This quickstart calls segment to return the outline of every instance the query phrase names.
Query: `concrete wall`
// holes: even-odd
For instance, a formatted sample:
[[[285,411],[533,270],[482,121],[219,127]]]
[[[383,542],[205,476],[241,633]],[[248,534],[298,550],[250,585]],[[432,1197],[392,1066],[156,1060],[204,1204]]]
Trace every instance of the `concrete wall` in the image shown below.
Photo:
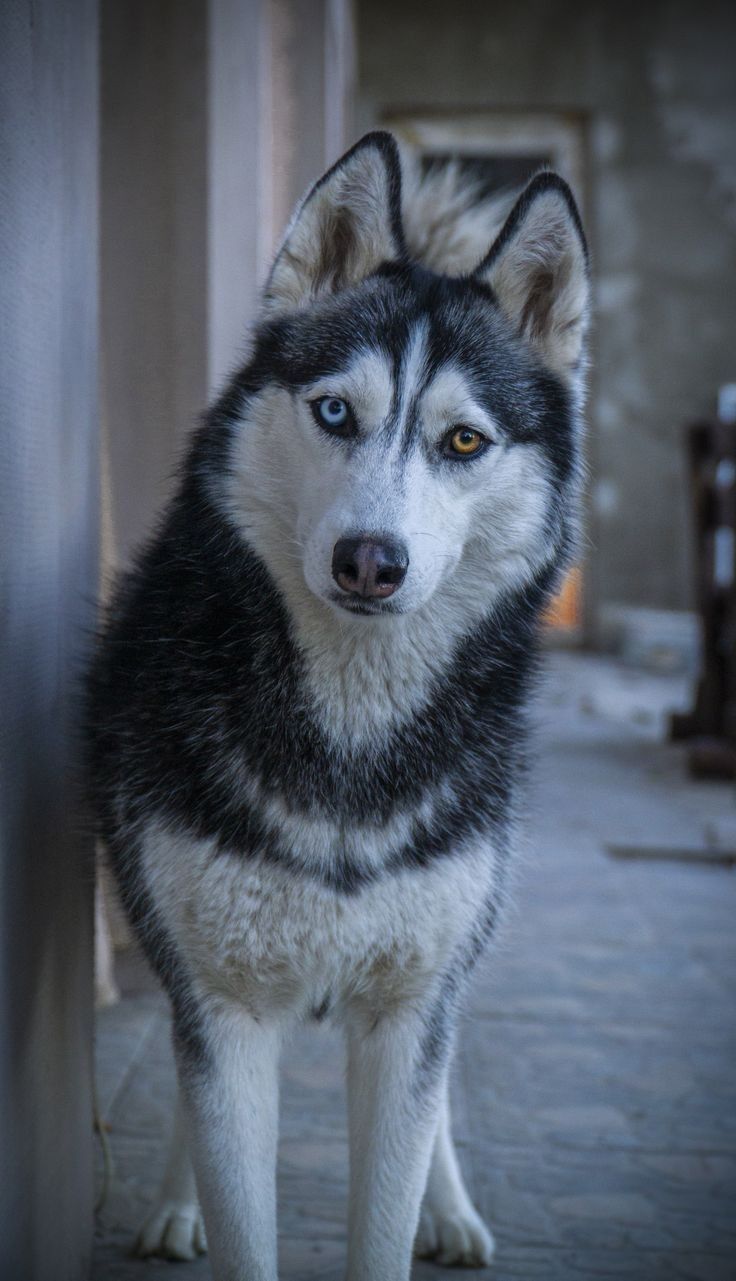
[[[265,0],[209,0],[207,77],[208,87],[207,181],[208,217],[204,252],[207,265],[207,331],[204,349],[207,366],[207,396],[214,396],[235,367],[245,358],[248,326],[255,313],[258,289],[270,247],[264,193],[264,173],[268,123],[265,109],[264,66],[268,56],[268,30]]]
[[[354,90],[354,62],[352,5],[349,0],[269,0],[269,67],[266,80],[267,100],[266,111],[270,121],[271,217],[272,242],[268,253],[275,249],[293,210],[311,184],[337,159],[348,143],[352,122],[352,97]]]
[[[605,0],[402,0],[358,0],[360,121],[366,128],[386,114],[420,108],[550,110],[580,114],[587,126],[590,229],[596,277],[595,371],[591,407],[592,513],[589,585],[597,600],[681,608],[692,604],[688,508],[682,441],[683,425],[694,417],[712,412],[719,383],[736,379],[736,66],[736,6],[711,0],[612,4]]]
[[[133,0],[101,6],[101,329],[103,418],[108,452],[113,543],[127,552],[146,531],[172,476],[178,444],[205,405],[207,390],[207,279],[206,256],[207,204],[207,5],[205,0]]]
[[[4,0],[0,27],[0,243],[3,252],[0,300],[0,662],[0,1184],[0,1277],[25,1281],[78,1281],[86,1275],[92,1238],[91,1021],[92,1017],[91,850],[79,824],[70,775],[75,739],[74,689],[97,580],[97,21],[95,0]]]

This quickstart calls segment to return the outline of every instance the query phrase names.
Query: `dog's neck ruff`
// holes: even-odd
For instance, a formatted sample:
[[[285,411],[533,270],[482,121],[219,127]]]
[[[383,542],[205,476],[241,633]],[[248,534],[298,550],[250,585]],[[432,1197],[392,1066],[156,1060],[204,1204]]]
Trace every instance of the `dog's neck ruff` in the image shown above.
[[[461,612],[452,596],[407,615],[389,614],[372,618],[343,616],[311,595],[306,587],[297,586],[285,594],[285,606],[289,616],[291,633],[303,661],[304,684],[315,720],[337,751],[379,747],[389,733],[420,714],[431,700],[433,688],[445,681],[457,660],[456,651],[464,634],[472,633],[484,619],[482,613]]]
[[[368,679],[378,663],[389,660],[390,676],[383,675],[383,699],[397,704],[367,735],[340,738],[328,730],[313,687],[330,669],[303,648],[283,599],[263,565],[206,502],[194,503],[191,494],[173,506],[169,521],[117,602],[100,665],[95,674],[94,783],[106,841],[114,843],[150,819],[214,842],[223,851],[301,869],[340,891],[350,891],[396,868],[423,865],[460,848],[465,840],[487,830],[504,831],[524,745],[523,708],[534,663],[534,632],[552,578],[548,571],[445,649],[435,672],[424,655],[413,706],[401,698],[402,671],[381,639],[370,660],[358,649],[352,661],[341,660],[342,680]],[[320,835],[315,823],[325,823],[322,853],[307,851]],[[341,834],[358,831],[355,855]],[[357,704],[356,718],[367,704],[369,691]],[[342,691],[343,706],[351,700],[350,689]]]

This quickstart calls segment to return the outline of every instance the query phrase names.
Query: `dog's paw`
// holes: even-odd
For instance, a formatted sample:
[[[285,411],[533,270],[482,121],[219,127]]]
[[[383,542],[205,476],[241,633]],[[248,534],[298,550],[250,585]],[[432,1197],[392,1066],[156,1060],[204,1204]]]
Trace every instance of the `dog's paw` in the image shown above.
[[[193,1260],[199,1255],[206,1253],[207,1246],[201,1210],[197,1204],[169,1201],[161,1201],[143,1224],[135,1244],[135,1253],[142,1257],[157,1256],[172,1260]]]
[[[418,1258],[431,1258],[441,1265],[448,1266],[486,1267],[491,1263],[495,1246],[493,1237],[471,1204],[466,1207],[440,1211],[423,1206],[415,1243],[414,1252]]]

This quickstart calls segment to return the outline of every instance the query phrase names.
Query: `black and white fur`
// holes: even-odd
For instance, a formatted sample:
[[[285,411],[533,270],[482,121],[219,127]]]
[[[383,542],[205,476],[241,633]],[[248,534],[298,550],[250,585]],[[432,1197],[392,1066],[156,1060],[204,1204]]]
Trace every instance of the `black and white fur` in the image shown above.
[[[575,203],[564,181],[549,172],[533,179],[493,239],[493,213],[446,176],[433,192],[412,174],[402,190],[402,164],[393,138],[377,132],[364,138],[314,187],[295,216],[267,283],[251,354],[191,442],[177,494],[114,600],[90,675],[88,709],[89,772],[94,805],[129,917],[172,1002],[180,1089],[173,1147],[159,1203],[141,1232],[140,1250],[190,1258],[204,1247],[203,1213],[216,1281],[276,1281],[277,1066],[283,1039],[296,1019],[335,1017],[347,1035],[350,1144],[349,1281],[408,1281],[413,1247],[449,1262],[486,1264],[493,1242],[464,1189],[448,1126],[447,1083],[456,1015],[470,971],[493,929],[503,897],[539,619],[573,546],[578,488],[578,409],[588,291],[586,248]],[[331,575],[332,547],[344,535],[368,532],[399,541],[409,554],[405,581],[389,599],[364,603],[345,594]],[[325,395],[349,404],[355,429],[348,439],[331,436],[315,419],[313,403]],[[473,459],[449,457],[444,442],[459,423],[481,434],[486,444]]]

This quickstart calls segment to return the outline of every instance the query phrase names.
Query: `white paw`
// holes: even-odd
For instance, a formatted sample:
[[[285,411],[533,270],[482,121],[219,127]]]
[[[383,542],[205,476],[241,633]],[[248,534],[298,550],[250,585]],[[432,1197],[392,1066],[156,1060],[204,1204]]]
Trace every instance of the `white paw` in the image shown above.
[[[441,1211],[423,1206],[413,1252],[420,1258],[434,1258],[440,1265],[451,1266],[485,1267],[491,1263],[495,1247],[493,1237],[471,1204],[466,1207],[450,1208]]]
[[[157,1256],[173,1260],[193,1260],[199,1255],[206,1253],[207,1246],[201,1210],[197,1204],[172,1201],[163,1201],[158,1204],[142,1226],[136,1242],[135,1251],[140,1257]]]

